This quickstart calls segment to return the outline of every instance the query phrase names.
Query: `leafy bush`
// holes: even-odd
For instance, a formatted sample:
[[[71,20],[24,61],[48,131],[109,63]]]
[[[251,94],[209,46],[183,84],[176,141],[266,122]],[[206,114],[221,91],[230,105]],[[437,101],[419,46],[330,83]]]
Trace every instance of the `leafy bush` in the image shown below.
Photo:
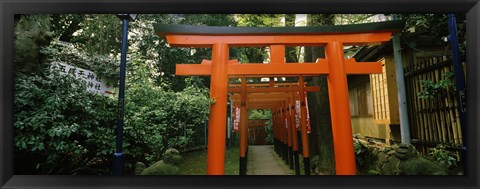
[[[422,89],[417,95],[419,99],[427,99],[432,100],[437,96],[435,95],[440,93],[440,92],[448,90],[449,87],[453,85],[453,76],[454,78],[453,72],[448,72],[444,74],[442,74],[444,78],[445,79],[440,80],[437,82],[435,82],[431,80],[420,80],[421,85]]]
[[[89,53],[72,43],[60,41],[56,39],[51,41],[50,45],[45,47],[41,48],[41,53],[47,56],[46,62],[54,62],[56,61],[65,62],[71,65],[85,69],[90,70],[101,76],[109,78],[119,78],[119,61],[116,57],[112,56],[96,54]]]
[[[55,72],[42,75],[26,75],[19,73],[16,78],[14,118],[16,157],[16,174],[110,174],[112,157],[115,147],[115,136],[117,101],[114,97],[110,98],[85,92],[85,84],[68,75],[61,75]],[[152,163],[161,159],[161,155],[166,149],[171,148],[183,149],[204,144],[204,122],[208,115],[210,102],[207,90],[194,87],[189,87],[181,92],[164,91],[158,87],[136,83],[126,90],[125,111],[124,140],[123,150],[127,159],[127,167],[133,167],[134,162],[142,160]]]
[[[369,152],[368,148],[357,139],[354,139],[354,150],[356,158],[356,165],[361,168],[367,167],[372,161],[371,153]]]
[[[16,174],[34,173],[49,174],[81,174],[88,170],[90,171],[94,168],[105,167],[99,174],[109,172],[110,162],[114,147],[114,137],[115,111],[115,101],[102,96],[85,92],[85,84],[68,75],[62,75],[55,72],[29,76],[18,73],[15,79],[14,117]]]
[[[165,91],[159,87],[145,84],[133,84],[126,90],[125,109],[125,135],[131,137],[126,139],[130,143],[135,150],[145,152],[145,154],[141,153],[131,153],[138,162],[144,159],[149,163],[157,162],[165,150],[169,148],[175,148],[181,151],[186,148],[203,145],[204,141],[204,130],[203,125],[209,113],[209,106],[211,102],[207,94],[206,90],[193,87],[188,87],[182,92]]]
[[[432,148],[430,149],[429,156],[446,168],[449,169],[453,168],[457,166],[457,162],[456,155],[453,153],[447,150],[447,146],[440,144],[436,146],[438,147]]]

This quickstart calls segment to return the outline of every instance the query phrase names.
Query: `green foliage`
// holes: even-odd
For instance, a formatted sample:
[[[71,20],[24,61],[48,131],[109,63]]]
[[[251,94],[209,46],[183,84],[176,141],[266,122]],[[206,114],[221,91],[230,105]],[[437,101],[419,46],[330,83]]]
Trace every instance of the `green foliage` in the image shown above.
[[[379,170],[373,169],[371,170],[370,170],[366,173],[369,175],[381,175],[381,172]]]
[[[234,16],[237,20],[238,26],[247,27],[276,27],[283,26],[281,20],[284,15],[282,14],[239,14]],[[231,53],[232,58],[235,58],[244,63],[250,62],[251,63],[261,63],[268,58],[268,55],[265,47],[261,47],[255,48],[250,47],[248,48],[236,48],[234,52]]]
[[[272,110],[262,109],[253,109],[248,111],[248,119],[252,120],[257,119],[268,119],[268,121],[266,121],[266,140],[267,144],[273,144],[273,137],[274,139],[273,132],[273,123],[271,119],[272,114],[271,111]]]
[[[175,91],[181,91],[185,86],[184,80],[177,77],[175,77],[175,64],[180,63],[193,63],[189,58],[190,48],[171,48],[164,39],[160,39],[155,33],[153,26],[154,23],[173,24],[178,24],[183,18],[179,15],[155,15],[145,14],[138,17],[135,22],[131,22],[129,41],[129,47],[131,60],[127,64],[127,78],[137,81],[148,78],[153,85],[161,86],[161,88],[167,90],[171,89]],[[138,72],[138,69],[144,69],[143,73]],[[135,76],[137,74],[142,74],[139,76]],[[132,70],[135,70],[135,74]]]
[[[29,171],[45,174],[74,174],[91,173],[96,170],[95,174],[109,174],[111,165],[111,156],[114,150],[115,138],[114,130],[116,121],[116,100],[85,92],[85,84],[68,75],[64,76],[54,73],[50,77],[37,75],[31,76],[20,74],[16,77],[15,110],[15,141],[17,160],[27,162],[28,157],[42,157],[35,160],[36,165],[25,164],[25,166],[18,166],[18,171],[24,171],[33,166],[37,169]],[[208,114],[210,102],[207,90],[194,87],[188,87],[182,92],[163,91],[160,87],[139,83],[130,86],[126,92],[126,112],[124,130],[124,152],[128,158],[127,162],[130,167],[137,160],[146,160],[151,163],[158,160],[165,149],[172,147],[181,149],[203,145],[204,130],[202,126]]]
[[[209,56],[209,50],[200,49],[195,52],[188,48],[172,48],[154,34],[152,23],[189,23],[224,24],[232,21],[233,17],[226,15],[210,18],[206,15],[142,15],[136,22],[131,22],[130,32],[129,53],[127,63],[127,83],[123,149],[128,169],[137,161],[156,162],[166,148],[173,147],[180,149],[204,145],[204,122],[208,114],[211,101],[203,78],[195,77],[174,77],[176,63],[193,63]],[[84,84],[69,76],[53,75],[48,77],[49,73],[33,75],[18,74],[16,81],[15,111],[16,143],[16,162],[20,162],[16,169],[21,174],[110,174],[112,155],[114,151],[117,104],[117,97],[107,98],[102,96],[86,93]],[[121,21],[113,15],[44,15],[19,17],[16,27],[16,45],[17,51],[16,63],[17,69],[27,73],[40,72],[48,69],[52,61],[60,61],[71,65],[90,70],[104,77],[118,78],[118,55],[120,47]]]
[[[397,15],[399,20],[404,20],[406,24],[403,33],[409,33],[409,30],[414,29],[415,32],[426,32],[426,35],[433,38],[438,42],[442,41],[442,38],[448,35],[448,29],[447,14],[401,14]]]
[[[62,75],[55,72],[42,75],[29,76],[18,73],[15,79],[14,117],[16,158],[20,161],[26,161],[30,157],[36,157],[35,161],[27,163],[36,163],[34,171],[46,174],[78,174],[90,168],[109,166],[114,143],[113,133],[114,119],[115,121],[114,101],[102,96],[85,92],[85,84],[68,75]],[[17,171],[23,171],[32,168],[21,164],[17,164]],[[102,171],[109,171],[108,167]]]
[[[449,72],[442,75],[446,79],[439,80],[441,81],[436,82],[429,80],[420,80],[421,86],[422,86],[422,90],[418,93],[417,94],[418,98],[421,99],[431,100],[435,99],[436,95],[443,91],[445,91],[449,89],[449,87],[453,85],[453,80],[452,82],[453,75],[454,77],[453,72]]]
[[[50,45],[43,47],[40,51],[47,57],[43,66],[45,68],[51,65],[49,63],[57,61],[64,62],[70,65],[78,67],[85,69],[90,70],[101,76],[109,78],[119,78],[119,60],[111,56],[94,53],[90,53],[84,50],[80,47],[72,43],[60,41],[56,39],[51,41]]]
[[[402,33],[408,34],[412,30],[419,33],[423,33],[422,40],[428,40],[428,44],[435,44],[448,46],[447,45],[443,38],[449,35],[448,24],[448,18],[447,14],[402,14],[398,15],[398,19],[405,20],[406,25]],[[458,35],[461,55],[465,55],[466,51],[466,14],[456,14]]]
[[[357,139],[354,139],[354,149],[356,158],[356,163],[358,167],[362,168],[368,166],[372,161],[371,153],[369,152],[368,148]]]
[[[51,26],[51,31],[55,37],[56,36],[60,41],[68,42],[72,42],[72,38],[78,33],[76,33],[81,27],[80,23],[81,23],[86,20],[85,19],[86,15],[82,14],[51,14],[50,18]]]
[[[280,14],[236,14],[235,17],[239,26],[256,27],[275,27],[282,26],[281,20],[284,15]]]
[[[184,14],[180,16],[184,17],[183,18],[180,22],[180,24],[191,25],[196,25],[215,26],[236,26],[237,24],[234,19],[233,15],[225,14]]]
[[[155,163],[151,166],[147,168],[140,173],[142,175],[178,175],[179,171],[180,171],[179,167],[174,165],[165,163],[163,160],[162,160]]]
[[[71,41],[68,41],[76,44],[86,51],[85,52],[93,54],[102,55],[118,54],[120,53],[122,29],[122,21],[113,14],[89,14],[85,15],[75,15],[73,16],[83,20],[79,21],[76,29],[72,34]],[[75,21],[73,18],[71,22]]]
[[[189,147],[203,145],[203,140],[198,139],[203,136],[203,125],[205,120],[209,113],[209,108],[210,102],[206,90],[194,87],[188,87],[182,92],[165,91],[159,87],[138,83],[130,85],[126,90],[125,109],[125,134],[132,137],[127,139],[131,143],[135,145],[131,146],[145,153],[131,153],[135,159],[144,159],[150,163],[154,162],[161,158],[161,154],[168,148],[175,148],[181,150]]]
[[[167,149],[163,155],[163,159],[162,160],[157,162],[143,170],[140,174],[143,175],[176,175],[178,174],[180,170],[178,166],[183,160],[183,158],[176,149],[172,148],[168,149]]]
[[[252,109],[248,111],[248,117],[250,120],[257,119],[270,119],[271,117],[271,111],[267,109]]]
[[[354,24],[358,24],[363,23],[373,22],[372,17],[375,15],[373,14],[337,14],[332,16],[335,21],[336,25]]]
[[[52,33],[50,31],[50,24],[49,15],[28,15],[30,16],[21,15],[18,21],[15,26],[14,33],[14,52],[15,50],[14,58],[14,62],[15,70],[26,73],[33,72],[39,72],[41,67],[41,61],[43,57],[39,50],[44,46],[49,44],[52,37]]]
[[[154,15],[146,14],[139,17],[136,21],[131,24],[131,30],[134,35],[130,36],[132,53],[136,60],[141,60],[139,63],[147,65],[147,69],[156,74],[148,74],[154,84],[159,85],[165,90],[182,91],[186,86],[185,79],[182,77],[175,76],[175,65],[182,63],[199,63],[204,59],[210,59],[211,53],[211,48],[171,48],[164,39],[161,39],[156,35],[152,26],[154,23],[173,24],[204,25],[212,26],[223,25],[228,26],[235,25],[232,15],[214,14],[216,15],[198,14],[182,14]],[[199,78],[203,86],[209,86],[209,79]]]
[[[438,147],[432,148],[430,149],[429,156],[446,168],[449,169],[453,168],[457,166],[457,162],[456,155],[450,151],[449,152],[446,148],[448,147],[445,145],[440,144],[436,146]]]
[[[179,175],[206,175],[207,150],[202,150],[200,151],[194,151],[190,152],[182,153],[182,157],[184,158],[183,162],[179,166],[180,170]],[[224,171],[225,175],[239,175],[239,164],[238,166],[240,149],[238,148],[227,148],[225,151],[225,164]]]

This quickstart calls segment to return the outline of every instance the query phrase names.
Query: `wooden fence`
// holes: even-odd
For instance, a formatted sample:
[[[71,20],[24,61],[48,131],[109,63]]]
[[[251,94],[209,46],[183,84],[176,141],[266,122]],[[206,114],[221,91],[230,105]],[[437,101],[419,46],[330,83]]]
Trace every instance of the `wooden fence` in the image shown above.
[[[421,153],[428,154],[428,148],[434,147],[439,144],[445,144],[451,146],[450,149],[458,152],[462,143],[462,137],[457,98],[455,92],[453,74],[453,64],[450,58],[443,56],[441,57],[432,57],[418,58],[409,66],[405,68],[405,80],[407,96],[410,130],[412,142]],[[442,80],[451,80],[452,84],[444,89],[440,89],[430,95],[430,99],[425,99],[419,98],[419,94],[422,90],[422,81],[430,80],[437,84]]]

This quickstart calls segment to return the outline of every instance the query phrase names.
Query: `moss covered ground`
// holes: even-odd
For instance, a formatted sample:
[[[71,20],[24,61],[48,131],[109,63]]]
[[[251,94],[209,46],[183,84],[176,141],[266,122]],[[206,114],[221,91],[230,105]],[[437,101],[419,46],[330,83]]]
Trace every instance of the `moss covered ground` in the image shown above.
[[[179,175],[206,175],[206,163],[207,153],[205,149],[200,151],[196,151],[184,153],[181,154],[184,158],[183,162],[179,166],[180,170]],[[225,175],[239,175],[239,148],[231,148],[226,150],[225,171]]]

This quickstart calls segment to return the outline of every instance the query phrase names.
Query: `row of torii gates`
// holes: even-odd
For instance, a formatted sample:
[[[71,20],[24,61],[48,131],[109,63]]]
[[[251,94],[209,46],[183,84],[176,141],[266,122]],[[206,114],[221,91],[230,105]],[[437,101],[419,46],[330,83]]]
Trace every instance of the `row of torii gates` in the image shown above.
[[[309,130],[306,126],[307,110],[305,92],[318,92],[321,88],[313,86],[307,87],[305,82],[303,76],[300,76],[297,83],[275,83],[274,78],[271,77],[268,84],[246,84],[246,78],[242,76],[240,88],[229,87],[229,92],[233,93],[230,97],[231,102],[236,106],[242,106],[242,99],[245,99],[246,105],[246,109],[270,109],[272,112],[272,116],[274,136],[274,149],[292,169],[295,168],[296,175],[300,175],[299,152],[299,143],[297,130],[301,131],[302,146],[304,150],[302,156],[304,157],[305,175],[310,175],[310,168],[307,130]],[[240,148],[241,152],[240,161],[240,175],[245,175],[247,164],[246,151],[248,150],[246,136],[248,132],[245,130],[257,127],[262,125],[254,124],[247,124],[248,115],[242,116],[243,113],[247,114],[246,110],[240,113]],[[300,102],[298,109],[301,115],[297,116],[296,100]],[[297,125],[296,119],[299,119],[299,125]]]
[[[320,86],[307,87],[304,82],[304,76],[310,76],[327,75],[333,138],[336,175],[356,175],[356,168],[350,115],[347,78],[347,74],[363,74],[382,73],[382,65],[377,62],[357,62],[353,59],[344,59],[344,46],[357,45],[369,45],[389,41],[392,34],[403,29],[403,21],[389,21],[376,23],[336,26],[288,27],[231,27],[174,25],[158,24],[153,25],[158,36],[165,39],[171,46],[182,47],[212,48],[211,61],[205,60],[198,64],[176,64],[176,75],[189,76],[211,76],[210,97],[215,101],[210,107],[207,154],[207,175],[224,175],[224,169],[226,142],[226,122],[228,93],[232,93],[231,98],[241,108],[240,129],[240,174],[245,174],[246,170],[247,136],[248,109],[272,109],[273,115],[275,140],[278,146],[288,146],[291,150],[279,152],[285,154],[294,154],[296,167],[298,167],[298,141],[301,141],[306,174],[309,174],[309,169],[308,135],[306,125],[306,112],[305,93],[319,91]],[[285,63],[285,46],[325,46],[325,58],[311,63]],[[235,60],[229,60],[229,50],[233,47],[270,47],[270,60],[269,64],[259,63],[240,63]],[[259,87],[247,84],[246,79],[252,77],[270,78],[277,77],[298,77],[297,85],[285,86],[280,86],[271,79],[268,86]],[[301,139],[297,139],[292,113],[292,101],[300,99],[301,108],[300,125]],[[241,78],[241,83],[239,87],[229,86],[229,78]]]

